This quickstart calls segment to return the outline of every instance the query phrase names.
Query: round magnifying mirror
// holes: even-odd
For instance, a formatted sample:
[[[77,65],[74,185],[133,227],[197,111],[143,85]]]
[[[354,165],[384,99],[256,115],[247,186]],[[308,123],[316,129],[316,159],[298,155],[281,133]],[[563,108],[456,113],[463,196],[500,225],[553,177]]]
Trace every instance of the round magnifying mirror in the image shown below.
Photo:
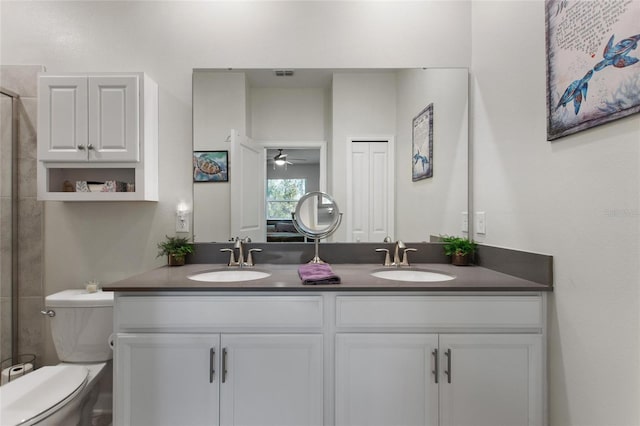
[[[323,192],[318,191],[314,191],[305,194],[297,203],[295,213],[293,213],[293,220],[294,224],[302,234],[310,238],[317,239],[324,238],[332,234],[337,228],[341,221],[341,214],[337,205],[331,196]]]

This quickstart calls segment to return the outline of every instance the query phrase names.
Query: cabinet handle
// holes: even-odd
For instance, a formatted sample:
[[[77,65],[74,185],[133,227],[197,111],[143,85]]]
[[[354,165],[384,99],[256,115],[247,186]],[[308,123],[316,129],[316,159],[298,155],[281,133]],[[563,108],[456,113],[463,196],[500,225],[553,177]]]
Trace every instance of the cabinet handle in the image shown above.
[[[226,383],[227,367],[227,349],[223,347],[222,354],[222,383]]]
[[[79,144],[78,147],[79,150],[84,150],[85,148],[84,144]]]
[[[432,372],[434,375],[434,379],[436,384],[440,383],[439,382],[439,362],[438,349],[434,349],[432,353],[432,354],[434,358],[434,369]]]
[[[447,382],[451,384],[452,376],[452,372],[451,368],[452,364],[452,354],[451,349],[447,349],[446,353],[445,351],[445,355],[447,358],[447,370],[446,368],[445,373],[447,376]]]
[[[211,347],[210,352],[210,370],[209,375],[210,383],[213,383],[215,374],[215,349]]]
[[[88,144],[87,147],[88,150],[93,150],[94,148],[92,144]]]

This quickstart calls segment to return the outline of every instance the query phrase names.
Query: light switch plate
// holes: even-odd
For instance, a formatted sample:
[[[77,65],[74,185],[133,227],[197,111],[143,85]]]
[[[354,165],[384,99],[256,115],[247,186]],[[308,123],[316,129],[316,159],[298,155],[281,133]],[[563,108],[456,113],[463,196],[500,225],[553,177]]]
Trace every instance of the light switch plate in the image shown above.
[[[485,212],[476,212],[475,215],[475,230],[477,234],[482,234],[482,235],[486,234],[486,217]]]
[[[175,228],[176,232],[181,233],[189,233],[190,231],[190,225],[189,220],[190,216],[189,213],[181,213],[176,215],[176,226]]]

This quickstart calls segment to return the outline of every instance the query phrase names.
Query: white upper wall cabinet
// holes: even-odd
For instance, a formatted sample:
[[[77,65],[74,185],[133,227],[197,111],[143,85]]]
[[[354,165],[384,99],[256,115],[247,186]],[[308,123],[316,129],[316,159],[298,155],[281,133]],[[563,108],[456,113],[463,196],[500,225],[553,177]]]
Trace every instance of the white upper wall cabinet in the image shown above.
[[[61,75],[43,74],[39,76],[38,131],[38,198],[42,200],[85,201],[147,200],[158,201],[157,177],[158,93],[157,84],[143,73],[111,74],[77,74]],[[117,182],[113,185],[83,187],[100,192],[75,192],[78,182],[91,182],[96,183]],[[102,192],[108,188],[115,188],[117,192]]]
[[[52,76],[42,75],[39,82],[40,98],[38,114],[40,118],[38,154],[40,161],[139,161],[139,155],[140,121],[138,75],[114,76]]]

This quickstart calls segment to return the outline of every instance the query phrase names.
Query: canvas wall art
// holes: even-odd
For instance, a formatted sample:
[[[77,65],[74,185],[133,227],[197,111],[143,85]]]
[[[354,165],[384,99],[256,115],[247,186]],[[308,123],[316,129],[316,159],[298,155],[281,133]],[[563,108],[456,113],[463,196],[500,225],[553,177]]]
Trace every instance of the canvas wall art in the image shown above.
[[[228,182],[228,151],[193,151],[193,182]]]
[[[640,66],[638,46],[640,39],[640,2],[636,0],[546,0],[547,94],[547,139],[552,140],[618,119],[640,111]]]
[[[433,175],[433,102],[420,112],[412,121],[412,181],[416,181],[432,177]]]

